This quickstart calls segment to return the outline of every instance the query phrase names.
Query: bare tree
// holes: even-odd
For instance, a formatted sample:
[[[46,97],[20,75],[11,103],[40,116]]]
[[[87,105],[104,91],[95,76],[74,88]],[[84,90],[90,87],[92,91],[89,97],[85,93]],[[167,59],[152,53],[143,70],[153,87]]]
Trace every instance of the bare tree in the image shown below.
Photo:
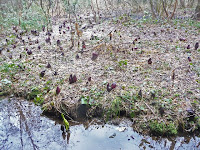
[[[174,0],[174,4],[173,4],[172,0],[168,2],[167,0],[156,0],[158,1],[149,0],[152,13],[152,15],[154,18],[163,17],[163,13],[165,13],[167,19],[172,19],[174,17],[176,9],[178,4],[178,0]],[[169,15],[169,9],[172,9],[172,11],[171,15]]]
[[[52,4],[51,0],[45,0],[47,1],[43,0],[40,0],[38,5],[40,6],[46,18],[47,22],[47,29],[49,29],[49,26],[51,22],[50,19],[50,9],[52,5]]]
[[[157,16],[156,13],[155,6],[154,8],[153,2],[154,1],[150,0],[150,4],[153,17],[155,18]]]

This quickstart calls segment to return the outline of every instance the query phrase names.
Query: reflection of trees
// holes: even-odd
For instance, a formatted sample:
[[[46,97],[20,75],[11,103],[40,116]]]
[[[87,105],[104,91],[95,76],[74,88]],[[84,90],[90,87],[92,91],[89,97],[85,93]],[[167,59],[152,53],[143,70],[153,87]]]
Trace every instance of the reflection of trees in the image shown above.
[[[24,132],[28,134],[27,139],[30,139],[31,144],[33,149],[37,149],[38,148],[34,142],[32,135],[32,129],[37,130],[39,129],[37,125],[37,123],[33,123],[39,119],[40,121],[40,118],[38,118],[38,115],[33,115],[34,112],[31,111],[34,111],[30,109],[28,103],[23,104],[22,101],[12,100],[9,102],[5,100],[0,108],[2,107],[2,110],[0,110],[4,113],[0,117],[1,124],[2,122],[3,130],[1,131],[5,132],[6,138],[5,135],[3,141],[0,137],[0,142],[2,146],[2,148],[0,145],[0,149],[8,149],[14,146],[13,145],[13,144],[18,143],[20,143],[20,149],[23,149],[25,143],[24,142],[24,141],[28,142],[27,141],[23,136],[27,135],[22,132]],[[8,141],[10,140],[10,136],[18,139],[15,139],[20,141]],[[37,111],[34,113],[37,113],[38,109]],[[19,148],[18,144],[17,147]]]
[[[55,122],[39,115],[43,112],[39,106],[35,106],[34,104],[27,101],[26,101],[14,99],[9,102],[7,101],[9,100],[4,100],[0,101],[0,150],[19,149],[21,150],[26,149],[34,149],[34,150],[43,148],[49,149],[54,147],[50,147],[52,142],[55,149],[55,147],[61,147],[62,144],[65,148],[64,144],[68,142],[62,139],[61,131],[58,128],[59,125],[55,125]],[[70,135],[69,133],[66,138],[69,142]]]
[[[139,144],[139,147],[142,148],[146,147],[148,150],[148,148],[157,149],[168,149],[172,150],[177,149],[186,149],[188,148],[193,149],[191,148],[196,149],[198,147],[198,143],[200,140],[200,138],[199,138],[195,136],[195,137],[184,135],[184,137],[167,137],[169,138],[161,137],[154,137],[144,136],[141,140]]]
[[[0,135],[0,149],[10,149],[13,145],[9,140],[9,136],[12,136],[17,135],[17,134],[19,130],[16,123],[17,123],[17,119],[18,117],[16,115],[15,111],[12,111],[16,109],[12,106],[10,108],[6,106],[10,105],[7,100],[5,101],[1,102],[0,111],[1,109],[0,124],[1,131],[3,131],[2,135]],[[8,143],[9,142],[11,143]]]
[[[20,127],[20,135],[21,145],[23,149],[23,139],[22,137],[23,133],[22,135],[23,130],[23,126],[25,127],[25,131],[27,132],[34,150],[38,149],[38,148],[34,143],[31,132],[30,128],[33,124],[27,121],[26,113],[25,115],[22,109],[23,107],[23,106],[21,102],[17,103],[16,101],[15,105],[17,105],[18,110],[20,118],[19,117]]]

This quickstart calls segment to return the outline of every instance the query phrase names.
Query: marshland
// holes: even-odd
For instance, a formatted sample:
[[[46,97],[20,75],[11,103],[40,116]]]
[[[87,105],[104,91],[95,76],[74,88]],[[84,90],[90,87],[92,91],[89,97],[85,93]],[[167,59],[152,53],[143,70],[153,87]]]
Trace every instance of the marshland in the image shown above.
[[[198,149],[200,121],[199,115],[200,109],[200,49],[199,45],[200,39],[200,0],[134,0],[130,1],[126,0],[40,0],[30,1],[26,0],[10,1],[0,0],[0,96],[1,108],[9,108],[1,112],[1,117],[7,120],[1,119],[0,124],[2,128],[1,132],[8,134],[2,126],[9,122],[18,129],[22,144],[27,143],[23,139],[23,122],[25,127],[29,126],[28,120],[42,114],[44,118],[49,117],[58,124],[53,130],[63,132],[66,136],[74,133],[77,126],[95,136],[99,135],[101,131],[106,133],[111,127],[113,134],[104,136],[114,141],[120,141],[118,134],[123,138],[124,142],[116,147],[112,145],[108,146],[109,149],[131,149],[130,142],[139,139],[150,139],[155,145],[148,144],[134,145],[139,149],[160,149],[160,147],[179,149],[179,144],[170,141],[184,137],[190,137],[189,144],[185,144],[182,148],[191,147]],[[10,110],[15,111],[19,125],[12,122]],[[160,136],[162,141],[166,139],[169,146],[159,145],[157,141]],[[32,140],[30,140],[34,149],[43,149]],[[70,145],[69,138],[63,147],[58,149],[64,149]],[[31,138],[33,133],[31,127],[26,132]],[[28,111],[28,104],[32,106],[29,115]],[[106,149],[106,143],[101,139],[100,141],[105,144],[102,148]],[[86,137],[80,132],[80,139]],[[48,126],[42,130],[46,130],[52,127]],[[97,127],[100,131],[93,133]],[[59,142],[63,142],[60,134],[58,138],[61,138]],[[1,138],[0,143],[6,142]],[[37,108],[35,116],[33,110]],[[132,134],[137,134],[134,138]],[[76,146],[70,148],[74,150]],[[57,143],[56,147],[61,145]],[[195,136],[194,140],[190,139]]]

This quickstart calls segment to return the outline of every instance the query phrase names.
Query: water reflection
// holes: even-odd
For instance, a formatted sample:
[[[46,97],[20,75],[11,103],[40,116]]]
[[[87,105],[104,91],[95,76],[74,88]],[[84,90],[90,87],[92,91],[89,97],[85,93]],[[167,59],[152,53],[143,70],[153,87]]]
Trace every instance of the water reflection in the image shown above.
[[[109,125],[107,124],[103,126],[98,124],[96,121],[90,122],[90,126],[86,125],[89,123],[81,124],[74,124],[70,123],[70,132],[64,133],[61,130],[61,126],[58,120],[55,121],[41,115],[42,112],[39,107],[30,102],[21,100],[14,99],[8,100],[9,99],[0,100],[0,150],[27,150],[48,150],[52,149],[55,150],[98,150],[117,150],[122,149],[122,150],[153,149],[160,149],[165,150],[180,149],[178,150],[187,149],[200,149],[200,138],[196,137],[184,137],[182,136],[174,138],[169,139],[165,138],[159,138],[147,136],[143,136],[133,131],[131,127],[131,122],[125,120],[119,125],[125,127],[126,127],[124,132],[121,132],[117,126]]]

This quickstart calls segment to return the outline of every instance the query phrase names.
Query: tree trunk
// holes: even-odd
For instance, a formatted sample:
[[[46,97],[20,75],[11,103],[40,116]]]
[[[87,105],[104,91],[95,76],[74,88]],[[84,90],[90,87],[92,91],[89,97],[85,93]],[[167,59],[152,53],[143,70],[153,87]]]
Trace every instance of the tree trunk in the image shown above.
[[[148,1],[150,2],[151,10],[152,11],[152,15],[154,18],[157,17],[153,3],[153,1],[152,0]]]
[[[178,4],[178,0],[176,0],[174,5],[174,9],[170,17],[168,18],[171,19],[175,16],[174,15],[176,10],[176,8]]]
[[[198,20],[200,20],[200,0],[198,0],[198,2],[197,6],[195,10],[195,18]]]

